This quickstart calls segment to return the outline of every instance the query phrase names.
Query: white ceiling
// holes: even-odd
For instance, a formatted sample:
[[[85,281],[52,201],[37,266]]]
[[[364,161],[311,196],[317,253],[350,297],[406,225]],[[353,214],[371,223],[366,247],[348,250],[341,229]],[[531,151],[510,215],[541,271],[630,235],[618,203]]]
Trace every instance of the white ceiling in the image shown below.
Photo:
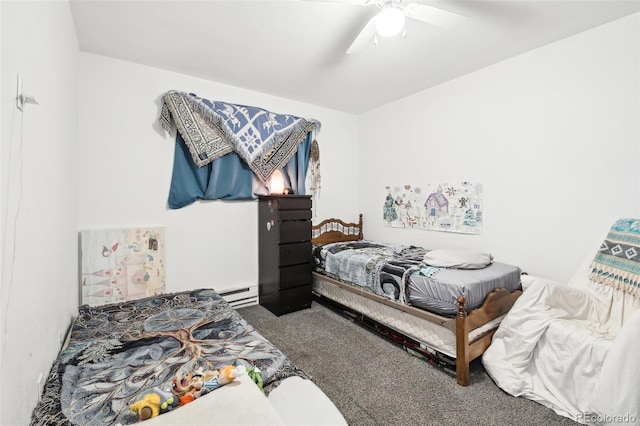
[[[640,0],[519,0],[499,1],[465,0],[416,1],[467,16],[466,20],[455,28],[443,29],[415,20],[407,19],[407,37],[380,39],[377,45],[370,44],[358,55],[346,55],[345,51],[365,24],[379,10],[374,6],[364,7],[348,0],[341,1],[280,0],[190,1],[129,1],[71,0],[71,9],[81,50],[160,68],[342,111],[357,114],[554,41],[636,12],[640,10]],[[188,92],[190,88],[171,88]]]

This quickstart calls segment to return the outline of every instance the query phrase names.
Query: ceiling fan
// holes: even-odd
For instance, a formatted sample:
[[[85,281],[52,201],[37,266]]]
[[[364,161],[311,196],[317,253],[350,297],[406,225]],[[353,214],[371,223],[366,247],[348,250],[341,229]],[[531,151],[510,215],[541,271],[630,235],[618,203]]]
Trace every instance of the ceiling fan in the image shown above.
[[[405,18],[407,17],[443,28],[449,28],[456,25],[467,18],[461,15],[424,4],[415,2],[410,2],[406,3],[402,0],[361,0],[356,3],[358,3],[364,6],[369,6],[374,5],[380,9],[378,13],[368,21],[347,50],[346,54],[355,54],[361,52],[372,39],[377,43],[377,36],[390,37],[402,33],[406,37],[405,22]]]
[[[372,39],[375,45],[378,37],[391,37],[401,33],[406,36],[405,23],[406,17],[443,28],[451,28],[468,18],[462,15],[418,2],[418,0],[293,0],[275,0],[279,1],[294,2],[306,1],[311,2],[351,4],[365,6],[375,6],[381,10],[368,21],[346,51],[347,54],[355,54],[361,52]],[[274,0],[246,0],[250,1],[262,1],[266,2]],[[221,2],[226,0],[212,0]]]

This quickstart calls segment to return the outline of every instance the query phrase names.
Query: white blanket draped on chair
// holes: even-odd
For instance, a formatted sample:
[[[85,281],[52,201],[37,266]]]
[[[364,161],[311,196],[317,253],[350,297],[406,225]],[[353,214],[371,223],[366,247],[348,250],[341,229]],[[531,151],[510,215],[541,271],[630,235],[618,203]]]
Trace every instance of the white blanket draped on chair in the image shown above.
[[[523,277],[523,284],[527,278],[531,283],[504,319],[494,336],[492,343],[483,356],[483,363],[488,373],[500,388],[512,395],[528,398],[551,408],[557,413],[584,424],[640,424],[640,369],[637,364],[640,359],[640,302],[635,294],[623,288],[605,285],[592,281],[589,277],[594,257],[592,253],[583,263],[568,285],[533,277]],[[640,229],[628,232],[640,244]],[[640,220],[625,220],[633,225],[640,225]],[[640,263],[637,259],[631,259],[635,266]]]

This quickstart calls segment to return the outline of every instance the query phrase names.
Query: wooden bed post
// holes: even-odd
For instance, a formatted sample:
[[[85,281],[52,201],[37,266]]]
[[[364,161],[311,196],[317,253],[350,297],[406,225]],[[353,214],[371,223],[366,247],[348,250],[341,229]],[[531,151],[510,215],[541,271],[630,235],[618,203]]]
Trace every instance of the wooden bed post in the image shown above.
[[[363,215],[361,214],[359,214],[359,221],[358,226],[359,232],[358,236],[359,240],[362,240],[363,238]]]
[[[466,300],[462,295],[457,298],[458,306],[458,311],[456,317],[456,325],[455,329],[456,333],[456,369],[457,383],[462,386],[469,386],[469,364],[470,360],[469,341],[469,326],[467,321]]]

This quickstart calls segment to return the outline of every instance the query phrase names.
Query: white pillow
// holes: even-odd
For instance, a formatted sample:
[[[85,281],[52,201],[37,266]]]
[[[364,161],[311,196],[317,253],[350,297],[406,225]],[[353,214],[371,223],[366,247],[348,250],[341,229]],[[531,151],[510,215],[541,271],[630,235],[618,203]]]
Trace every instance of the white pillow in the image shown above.
[[[491,264],[493,259],[491,254],[477,252],[469,250],[459,249],[435,249],[427,252],[424,257],[424,262],[430,266],[463,269],[481,269]]]

